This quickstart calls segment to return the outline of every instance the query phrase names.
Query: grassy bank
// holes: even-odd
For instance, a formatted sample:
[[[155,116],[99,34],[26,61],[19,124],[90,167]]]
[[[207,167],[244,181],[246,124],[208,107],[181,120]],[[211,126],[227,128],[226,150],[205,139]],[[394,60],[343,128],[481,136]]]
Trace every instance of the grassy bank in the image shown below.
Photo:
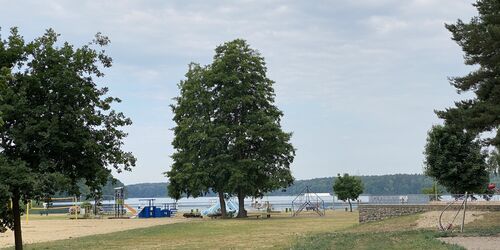
[[[314,235],[309,236],[302,239],[293,246],[292,249],[385,249],[383,250],[392,249],[464,249],[460,247],[446,244],[436,239],[438,235],[435,232],[427,230],[417,230],[415,231],[374,232],[352,233],[330,233]]]
[[[464,233],[453,232],[449,233],[439,232],[435,229],[421,229],[417,228],[417,221],[420,215],[413,215],[389,219],[387,220],[356,225],[341,231],[332,233],[313,234],[299,239],[291,249],[463,249],[465,248],[455,245],[446,244],[436,238],[440,237],[467,236],[490,236],[500,234],[500,212],[485,214],[483,218],[472,222],[466,225]]]

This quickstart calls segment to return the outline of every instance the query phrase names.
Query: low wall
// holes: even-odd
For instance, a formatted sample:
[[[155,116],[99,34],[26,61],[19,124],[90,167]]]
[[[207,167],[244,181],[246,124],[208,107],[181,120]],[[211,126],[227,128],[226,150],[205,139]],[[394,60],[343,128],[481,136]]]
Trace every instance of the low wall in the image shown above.
[[[378,204],[361,204],[358,206],[359,214],[359,222],[362,223],[381,220],[389,218],[425,212],[430,211],[441,211],[448,205],[443,203],[441,204],[423,204],[419,205],[399,204],[384,205]],[[494,204],[467,204],[467,210],[478,211],[500,211],[500,206],[499,202]],[[462,205],[458,204],[450,206],[449,210],[455,210],[459,209]]]

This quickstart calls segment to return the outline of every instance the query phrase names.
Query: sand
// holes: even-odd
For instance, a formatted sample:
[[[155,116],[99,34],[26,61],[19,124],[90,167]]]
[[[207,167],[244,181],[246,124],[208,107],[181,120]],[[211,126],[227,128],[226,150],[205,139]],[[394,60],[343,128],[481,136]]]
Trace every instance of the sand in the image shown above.
[[[23,242],[26,244],[66,239],[90,235],[109,233],[137,228],[142,228],[160,225],[176,223],[189,221],[189,219],[177,217],[175,218],[141,219],[87,219],[73,220],[67,219],[45,220],[31,220],[27,225],[24,220],[22,223],[23,237]],[[8,231],[4,233],[0,233],[0,248],[13,246],[14,242],[14,236],[12,231]]]
[[[461,246],[469,250],[494,250],[499,249],[500,243],[500,235],[496,235],[498,236],[490,237],[454,237],[438,238],[442,241],[451,244],[456,244]]]
[[[441,211],[429,211],[431,212],[426,212],[420,215],[419,220],[418,218],[416,228],[438,228],[438,221]],[[480,211],[467,211],[465,218],[465,224],[467,224],[478,219],[481,219],[486,212]],[[442,222],[444,227],[445,226],[453,221],[453,217],[456,215],[456,211],[446,211],[443,215]],[[455,229],[460,227],[462,221],[463,211],[461,211],[453,223]]]

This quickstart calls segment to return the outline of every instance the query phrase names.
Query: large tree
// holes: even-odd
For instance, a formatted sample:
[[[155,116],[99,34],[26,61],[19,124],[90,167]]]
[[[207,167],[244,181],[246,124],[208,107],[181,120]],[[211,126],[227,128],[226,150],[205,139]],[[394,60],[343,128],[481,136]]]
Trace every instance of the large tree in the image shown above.
[[[291,134],[283,132],[280,124],[283,114],[274,104],[274,96],[273,81],[267,78],[264,58],[243,40],[239,39],[222,44],[216,48],[213,63],[207,67],[191,66],[186,80],[180,83],[181,94],[173,108],[175,114],[174,119],[176,123],[174,145],[177,150],[173,157],[174,163],[171,170],[167,174],[171,182],[169,191],[173,192],[174,196],[184,193],[198,195],[211,189],[219,193],[221,204],[224,199],[224,193],[235,194],[239,201],[239,217],[245,217],[244,198],[248,196],[260,196],[272,190],[290,185],[294,180],[289,169],[296,152],[290,142]]]
[[[209,87],[213,89],[214,113],[214,124],[227,130],[226,139],[226,148],[221,152],[229,156],[230,177],[228,184],[229,191],[238,197],[239,209],[238,217],[246,217],[246,211],[244,207],[244,198],[248,196],[261,196],[265,193],[281,187],[287,187],[294,181],[289,168],[295,156],[295,151],[290,142],[291,134],[283,131],[280,124],[283,114],[274,104],[275,93],[273,87],[274,82],[267,77],[264,58],[243,40],[239,39],[222,44],[216,48],[216,53],[208,77]]]
[[[22,249],[22,243],[20,217],[23,211],[20,203],[43,198],[61,191],[78,194],[78,182],[83,179],[92,190],[99,190],[107,181],[112,168],[129,171],[135,164],[135,159],[131,153],[123,151],[122,146],[126,135],[119,127],[131,124],[131,120],[122,114],[111,109],[111,105],[121,100],[107,95],[108,88],[98,88],[95,79],[104,76],[101,68],[111,67],[112,59],[102,50],[96,50],[93,46],[105,46],[110,42],[107,37],[97,34],[93,42],[78,48],[68,43],[58,43],[59,35],[50,29],[42,36],[27,44],[19,34],[17,29],[13,28],[7,40],[0,39],[0,65],[1,79],[0,111],[3,123],[0,129],[0,190],[4,191],[0,197],[0,227],[14,229],[16,249]],[[4,203],[6,198],[12,201],[12,209]]]
[[[436,179],[438,183],[446,188],[451,194],[463,194],[467,192],[471,193],[484,191],[489,179],[489,175],[486,169],[486,155],[481,152],[481,146],[473,133],[466,132],[459,128],[447,126],[436,125],[429,131],[427,141],[425,148],[425,174]]]
[[[191,63],[185,79],[179,83],[180,95],[175,98],[176,103],[171,106],[174,114],[173,120],[176,124],[174,131],[174,139],[172,144],[177,151],[172,155],[173,163],[170,171],[166,173],[170,183],[168,187],[169,196],[178,199],[183,195],[196,197],[201,196],[212,190],[218,193],[222,216],[226,218],[226,210],[224,193],[227,192],[227,183],[229,176],[228,157],[220,153],[225,145],[227,131],[222,127],[217,127],[213,122],[213,114],[214,110],[211,93],[206,80],[208,67],[202,67],[197,64]]]
[[[358,199],[359,195],[363,192],[364,186],[360,178],[355,176],[349,176],[346,172],[342,177],[339,173],[335,180],[333,186],[333,190],[339,200],[348,201],[350,209],[350,212],[352,212],[352,207],[351,200],[355,200]]]
[[[471,19],[469,23],[465,23],[460,19],[454,24],[445,25],[452,34],[452,38],[457,44],[461,46],[464,53],[465,64],[476,66],[475,70],[465,76],[451,78],[451,84],[457,89],[459,93],[466,92],[464,93],[474,92],[474,98],[457,102],[453,108],[449,108],[444,111],[437,111],[438,116],[446,120],[446,122],[466,129],[470,132],[474,133],[491,132],[483,135],[484,140],[487,145],[493,145],[500,149],[500,32],[500,2],[497,0],[478,0],[474,5],[478,10],[479,15]],[[487,136],[493,134],[493,138]]]

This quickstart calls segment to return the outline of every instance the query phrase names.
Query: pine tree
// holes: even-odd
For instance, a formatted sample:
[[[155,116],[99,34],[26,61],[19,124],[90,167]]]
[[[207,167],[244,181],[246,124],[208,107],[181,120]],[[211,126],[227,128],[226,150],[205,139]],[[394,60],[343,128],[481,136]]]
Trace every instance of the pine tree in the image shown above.
[[[447,123],[467,129],[468,132],[478,133],[487,132],[493,132],[494,136],[485,140],[485,143],[500,148],[500,32],[500,2],[497,0],[479,0],[473,5],[478,9],[479,15],[471,19],[469,23],[465,23],[460,19],[454,24],[445,25],[452,34],[452,38],[457,44],[461,46],[464,53],[465,64],[477,66],[477,69],[462,77],[457,77],[451,78],[451,84],[457,89],[459,93],[466,92],[473,92],[476,96],[471,99],[458,102],[455,103],[455,107],[446,109],[445,111],[436,111],[439,117],[445,119]]]

